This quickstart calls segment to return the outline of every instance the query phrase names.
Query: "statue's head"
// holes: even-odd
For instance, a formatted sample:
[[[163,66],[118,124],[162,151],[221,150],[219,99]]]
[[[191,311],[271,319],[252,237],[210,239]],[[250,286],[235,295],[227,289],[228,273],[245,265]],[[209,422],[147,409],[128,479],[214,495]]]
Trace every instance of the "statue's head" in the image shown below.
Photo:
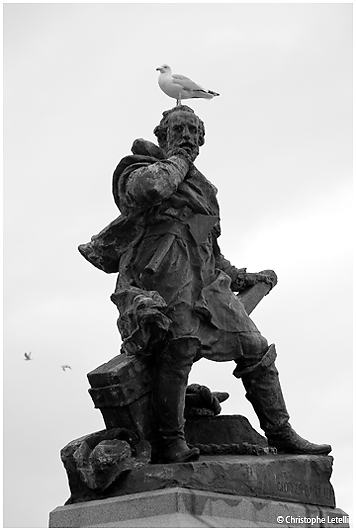
[[[189,106],[176,106],[173,109],[163,112],[163,118],[157,127],[153,130],[158,140],[159,145],[165,152],[178,147],[184,147],[194,152],[194,160],[199,152],[199,147],[204,144],[205,129],[202,121]]]

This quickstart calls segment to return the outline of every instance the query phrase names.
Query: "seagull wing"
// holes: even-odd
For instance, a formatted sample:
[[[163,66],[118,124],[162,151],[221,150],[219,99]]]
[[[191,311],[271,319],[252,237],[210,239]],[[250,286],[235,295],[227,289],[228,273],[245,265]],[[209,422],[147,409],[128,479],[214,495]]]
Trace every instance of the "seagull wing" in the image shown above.
[[[205,89],[191,80],[191,79],[185,76],[178,74],[174,74],[173,76],[172,74],[172,79],[173,83],[180,85],[185,90],[194,91],[201,90],[205,91]]]

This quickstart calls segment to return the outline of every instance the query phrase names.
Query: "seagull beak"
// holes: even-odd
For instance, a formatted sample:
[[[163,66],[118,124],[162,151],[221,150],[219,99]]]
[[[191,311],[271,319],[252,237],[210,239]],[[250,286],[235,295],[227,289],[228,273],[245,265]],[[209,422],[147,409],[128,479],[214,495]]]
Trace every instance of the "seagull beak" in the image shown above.
[[[157,71],[161,71],[161,67],[157,67],[156,70]]]

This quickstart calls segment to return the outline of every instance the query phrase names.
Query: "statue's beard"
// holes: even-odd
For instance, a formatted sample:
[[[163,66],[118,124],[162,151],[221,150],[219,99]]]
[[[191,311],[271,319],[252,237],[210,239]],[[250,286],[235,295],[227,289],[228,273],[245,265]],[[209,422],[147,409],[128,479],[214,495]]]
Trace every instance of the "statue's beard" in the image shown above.
[[[199,147],[197,144],[189,142],[190,141],[181,141],[178,145],[174,146],[177,147],[182,148],[189,152],[191,155],[192,160],[195,160],[197,157],[199,153]]]

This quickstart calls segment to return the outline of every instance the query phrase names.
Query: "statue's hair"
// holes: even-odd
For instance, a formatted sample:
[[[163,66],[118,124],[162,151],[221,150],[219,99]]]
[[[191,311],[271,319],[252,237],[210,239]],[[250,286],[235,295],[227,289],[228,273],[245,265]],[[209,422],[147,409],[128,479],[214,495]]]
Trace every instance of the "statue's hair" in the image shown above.
[[[189,107],[185,105],[180,105],[168,110],[163,112],[163,117],[160,122],[155,128],[153,132],[157,138],[159,146],[164,150],[166,149],[167,145],[167,135],[169,118],[173,112],[187,112],[192,113],[196,116],[198,120],[199,136],[198,142],[199,146],[203,145],[205,141],[205,131],[204,122],[195,114],[194,110]]]

